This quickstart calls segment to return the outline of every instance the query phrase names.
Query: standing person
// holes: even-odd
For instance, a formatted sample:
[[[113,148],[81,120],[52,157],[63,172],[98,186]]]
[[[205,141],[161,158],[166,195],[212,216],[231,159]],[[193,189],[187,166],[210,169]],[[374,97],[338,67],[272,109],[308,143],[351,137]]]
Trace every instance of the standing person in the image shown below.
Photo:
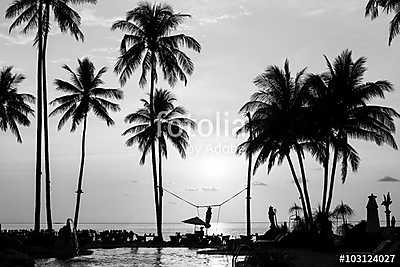
[[[269,208],[268,214],[270,223],[270,227],[271,229],[275,229],[276,227],[275,220],[276,220],[275,216],[276,212],[274,208],[271,205]]]

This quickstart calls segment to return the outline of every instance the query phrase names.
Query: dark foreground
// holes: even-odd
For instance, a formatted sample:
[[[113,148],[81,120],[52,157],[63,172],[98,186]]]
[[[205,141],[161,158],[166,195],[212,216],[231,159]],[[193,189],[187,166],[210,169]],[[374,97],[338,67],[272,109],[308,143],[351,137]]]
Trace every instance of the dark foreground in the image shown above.
[[[245,236],[235,239],[221,235],[206,236],[201,233],[188,234],[171,236],[169,242],[158,242],[153,235],[137,235],[132,232],[124,231],[108,231],[98,232],[91,230],[78,231],[79,249],[80,255],[89,255],[92,249],[139,248],[192,248],[201,249],[197,253],[204,255],[231,255],[238,266],[358,266],[351,263],[340,263],[340,254],[349,255],[353,254],[362,255],[395,255],[394,263],[386,263],[385,266],[395,266],[400,263],[400,236],[399,229],[390,229],[382,228],[380,232],[374,235],[366,235],[363,223],[352,228],[342,236],[331,235],[323,237],[316,234],[295,231],[291,232],[281,229],[270,230],[263,235],[254,236],[250,239]],[[34,266],[34,259],[57,258],[62,258],[63,254],[54,245],[58,237],[56,232],[42,232],[38,234],[31,231],[18,230],[16,231],[3,231],[0,235],[0,266]],[[384,266],[381,264],[372,262],[367,266]]]

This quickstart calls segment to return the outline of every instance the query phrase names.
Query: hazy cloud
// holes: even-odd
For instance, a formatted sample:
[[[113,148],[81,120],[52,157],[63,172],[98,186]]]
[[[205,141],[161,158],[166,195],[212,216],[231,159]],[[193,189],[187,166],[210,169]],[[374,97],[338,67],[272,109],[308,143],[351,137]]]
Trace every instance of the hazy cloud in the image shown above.
[[[33,37],[28,35],[11,35],[0,33],[0,39],[2,39],[6,41],[7,43],[15,45],[24,45],[28,44],[33,43]]]
[[[242,6],[239,6],[239,11],[234,13],[227,13],[216,16],[211,16],[207,17],[199,18],[200,25],[209,24],[213,24],[218,23],[224,20],[236,19],[237,18],[245,16],[248,16],[252,14],[251,12]]]
[[[207,192],[214,192],[219,191],[219,189],[215,187],[204,187],[203,186],[202,191]]]
[[[256,186],[261,186],[265,187],[268,186],[266,183],[257,181],[255,181],[251,184],[253,185]]]
[[[186,188],[185,191],[193,192],[200,191],[198,190],[200,189],[196,188],[190,187],[192,188]]]
[[[111,18],[106,18],[99,16],[95,15],[95,10],[91,8],[85,8],[80,11],[80,14],[82,18],[82,25],[89,26],[89,27],[98,26],[102,27],[111,28],[112,24],[117,20],[122,18],[115,18],[117,17]]]
[[[395,178],[388,176],[386,176],[378,180],[378,182],[400,182],[400,179]]]

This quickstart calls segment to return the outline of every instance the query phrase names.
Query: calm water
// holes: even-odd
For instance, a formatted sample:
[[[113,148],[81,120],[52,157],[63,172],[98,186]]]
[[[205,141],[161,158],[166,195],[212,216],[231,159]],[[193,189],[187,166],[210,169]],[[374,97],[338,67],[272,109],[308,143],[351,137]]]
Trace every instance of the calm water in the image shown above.
[[[199,266],[222,267],[232,266],[232,256],[206,255],[198,255],[196,249],[178,248],[165,248],[161,249],[153,248],[122,248],[106,250],[101,249],[95,250],[93,254],[89,256],[78,257],[67,261],[62,261],[54,259],[39,260],[35,263],[37,267],[48,266],[77,267],[114,266],[118,267],[131,266]],[[98,231],[115,229],[133,231],[138,234],[153,233],[157,232],[153,223],[131,224],[126,222],[122,224],[80,224],[79,229],[93,229]],[[246,233],[246,223],[220,223],[214,225],[208,230],[208,234],[222,234],[237,237]],[[193,232],[195,227],[181,223],[164,223],[163,228],[164,239],[169,239],[169,236],[179,232],[182,234]],[[252,223],[252,232],[262,234],[267,230],[268,223]],[[32,229],[32,224],[3,224],[2,229]],[[53,226],[57,230],[64,225],[60,223]],[[46,225],[43,225],[44,230]]]
[[[92,255],[75,258],[67,261],[61,261],[53,259],[45,260],[39,260],[35,263],[37,267],[45,267],[49,266],[60,267],[86,267],[109,266],[121,267],[128,266],[183,266],[187,267],[194,266],[202,266],[223,267],[232,266],[232,256],[218,256],[198,255],[195,250],[184,248],[165,248],[161,249],[151,248],[137,248],[133,249],[129,248],[121,248],[123,249],[99,250],[95,250]]]

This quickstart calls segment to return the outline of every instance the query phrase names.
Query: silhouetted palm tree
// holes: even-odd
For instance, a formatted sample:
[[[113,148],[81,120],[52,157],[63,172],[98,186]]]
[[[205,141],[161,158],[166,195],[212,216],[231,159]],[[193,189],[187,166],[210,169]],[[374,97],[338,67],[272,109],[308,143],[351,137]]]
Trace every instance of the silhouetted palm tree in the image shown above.
[[[34,228],[35,232],[40,232],[40,221],[41,199],[41,178],[42,170],[41,172],[42,136],[42,126],[43,122],[42,113],[42,105],[43,101],[42,96],[42,49],[43,41],[41,37],[43,34],[43,16],[36,16],[34,20],[28,20],[29,22],[24,28],[23,32],[27,32],[31,27],[37,26],[37,36],[40,36],[37,40],[38,45],[37,68],[37,101],[36,110],[37,114],[36,118],[37,122],[36,143],[36,160],[35,183],[35,219]],[[32,14],[43,14],[43,0],[28,0],[26,1],[14,1],[10,7],[6,10],[6,18],[17,18],[11,26],[10,31],[22,23],[27,20],[27,15]]]
[[[304,85],[304,77],[305,69],[301,70],[295,77],[292,78],[289,67],[289,63],[286,59],[285,65],[283,70],[276,66],[269,66],[264,73],[260,74],[254,81],[255,85],[261,89],[251,97],[251,101],[246,104],[242,107],[241,112],[246,113],[250,111],[254,111],[251,125],[247,124],[237,133],[246,132],[252,127],[253,133],[253,140],[245,142],[238,147],[238,153],[254,154],[259,152],[254,167],[254,173],[262,163],[268,162],[268,173],[276,163],[276,159],[280,165],[286,158],[288,162],[295,184],[299,193],[305,217],[307,221],[311,222],[311,206],[307,186],[303,161],[303,152],[301,143],[305,138],[306,121],[304,120],[308,95],[307,89]],[[293,162],[290,155],[291,150],[295,152],[298,158],[302,176],[303,190],[300,185]]]
[[[58,125],[59,131],[70,118],[72,122],[71,132],[75,131],[79,125],[83,120],[83,127],[81,149],[81,158],[77,192],[77,196],[74,220],[74,226],[77,227],[82,189],[82,183],[85,159],[85,145],[87,125],[87,117],[90,111],[93,111],[94,115],[107,123],[108,127],[115,123],[109,115],[109,110],[114,111],[120,111],[119,105],[106,99],[114,99],[118,100],[122,99],[123,95],[122,91],[118,89],[108,89],[101,87],[104,83],[101,78],[103,74],[108,70],[105,67],[101,68],[96,74],[94,65],[87,57],[82,60],[78,60],[79,65],[76,72],[72,71],[70,67],[64,64],[63,68],[71,74],[70,82],[57,79],[55,81],[56,89],[68,94],[57,98],[50,103],[50,104],[59,106],[49,115],[52,116],[63,113]]]
[[[122,39],[120,50],[121,54],[114,69],[120,76],[121,85],[125,84],[135,70],[141,67],[142,72],[139,82],[140,86],[144,87],[147,83],[148,72],[150,71],[150,115],[153,119],[155,115],[154,108],[154,95],[155,83],[158,81],[157,64],[162,72],[164,77],[172,87],[178,80],[183,81],[186,86],[187,80],[186,74],[192,75],[194,69],[194,65],[192,61],[180,48],[184,46],[197,52],[200,52],[201,48],[200,44],[192,37],[182,34],[172,34],[185,19],[191,16],[187,14],[175,13],[172,7],[166,4],[152,4],[148,2],[140,2],[136,8],[127,12],[126,19],[115,22],[112,27],[112,31],[118,29],[128,33]],[[156,151],[155,144],[151,145],[154,192],[157,224],[157,235],[161,238],[161,227],[159,203],[156,159]]]
[[[18,93],[18,87],[25,78],[24,74],[13,74],[12,71],[13,67],[9,66],[10,67],[5,67],[0,70],[0,130],[5,131],[10,130],[16,137],[18,142],[22,144],[22,138],[17,125],[30,126],[29,116],[34,114],[34,110],[30,107],[29,103],[34,103],[35,99],[33,95]]]
[[[348,205],[343,203],[343,201],[342,200],[341,204],[337,205],[333,211],[333,215],[338,218],[341,217],[343,222],[343,225],[347,224],[347,218],[351,217],[354,213],[353,209]]]
[[[158,142],[158,166],[159,188],[158,192],[159,196],[159,200],[158,204],[160,209],[159,213],[162,225],[162,199],[163,195],[162,156],[167,157],[167,140],[169,140],[178,151],[182,158],[186,158],[186,148],[188,147],[189,136],[185,128],[188,126],[192,128],[195,127],[195,123],[191,120],[185,117],[187,113],[183,107],[174,105],[176,99],[173,94],[166,90],[156,88],[154,98],[154,105],[156,118],[153,124],[151,120],[150,104],[147,100],[142,99],[144,107],[140,109],[136,112],[128,115],[125,120],[128,123],[137,123],[134,126],[126,130],[123,135],[133,134],[126,142],[127,146],[131,146],[137,142],[142,153],[140,164],[144,164],[147,155],[150,151],[152,143]]]
[[[366,17],[370,16],[372,20],[379,16],[379,10],[380,8],[383,12],[387,14],[394,13],[394,15],[390,23],[389,32],[389,46],[390,46],[393,40],[400,32],[400,1],[396,0],[369,0],[366,6],[366,10],[365,15]]]
[[[315,153],[324,162],[325,176],[324,196],[326,196],[330,151],[330,147],[334,149],[329,190],[326,201],[323,198],[323,211],[329,213],[333,192],[336,166],[340,158],[342,162],[342,181],[345,182],[349,162],[354,172],[358,168],[360,159],[356,151],[349,143],[349,139],[360,139],[374,142],[378,145],[387,144],[397,150],[397,146],[393,134],[395,130],[394,118],[400,115],[392,108],[369,104],[375,97],[384,98],[386,92],[390,92],[394,89],[389,81],[381,81],[364,83],[363,79],[366,69],[366,58],[362,57],[353,62],[351,51],[346,50],[331,63],[326,57],[328,72],[322,75],[309,75],[308,83],[313,92],[314,99],[310,100],[310,105],[314,112],[310,119],[313,123],[314,135],[321,143],[324,151]]]
[[[44,145],[46,184],[46,200],[47,222],[48,230],[52,230],[50,183],[50,163],[49,146],[47,100],[47,83],[46,60],[46,56],[48,36],[51,26],[50,22],[51,12],[52,11],[54,18],[62,32],[69,32],[78,40],[83,40],[83,34],[79,28],[81,19],[78,13],[69,6],[71,4],[77,4],[90,3],[95,4],[97,0],[26,0],[22,1],[14,1],[6,11],[6,18],[16,18],[10,27],[10,32],[25,23],[26,23],[21,32],[25,34],[33,30],[37,30],[35,43],[40,47],[38,58],[38,68],[42,68],[38,71],[38,83],[40,78],[41,95],[39,100],[39,93],[38,96],[38,114],[43,108]],[[42,118],[40,114],[38,117],[38,124],[42,125]],[[41,149],[41,140],[37,140],[40,142],[36,145]],[[41,155],[41,151],[37,151],[37,156]],[[42,165],[37,162],[37,168]],[[38,135],[41,136],[41,134],[38,129]],[[38,215],[40,218],[40,211]]]

